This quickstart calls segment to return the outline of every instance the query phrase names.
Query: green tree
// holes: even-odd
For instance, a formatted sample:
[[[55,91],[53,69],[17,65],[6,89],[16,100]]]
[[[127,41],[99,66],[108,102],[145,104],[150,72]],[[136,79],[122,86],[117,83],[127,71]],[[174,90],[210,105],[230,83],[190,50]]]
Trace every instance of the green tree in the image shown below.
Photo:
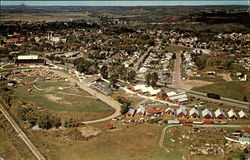
[[[147,73],[145,77],[145,83],[149,86],[151,83],[151,74],[149,73]]]
[[[151,85],[152,87],[156,87],[157,83],[159,79],[158,74],[159,73],[155,72],[151,75]]]
[[[105,64],[104,66],[102,66],[100,70],[101,72],[102,77],[106,79],[108,78],[108,68]]]

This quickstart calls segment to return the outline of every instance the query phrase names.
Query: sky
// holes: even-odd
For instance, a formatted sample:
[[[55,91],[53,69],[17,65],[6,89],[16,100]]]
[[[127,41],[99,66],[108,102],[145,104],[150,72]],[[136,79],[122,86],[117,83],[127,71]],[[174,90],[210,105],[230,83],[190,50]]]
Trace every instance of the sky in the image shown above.
[[[188,6],[192,5],[196,6],[205,5],[247,5],[249,4],[249,0],[211,0],[208,1],[204,0],[194,0],[196,1],[188,0],[181,0],[177,1],[173,0],[151,1],[132,1],[134,0],[126,1],[93,1],[89,0],[85,1],[84,0],[80,1],[59,1],[61,0],[55,1],[51,1],[47,0],[43,1],[18,1],[6,0],[2,0],[0,5],[20,5],[22,4],[32,6],[176,6],[181,5]]]

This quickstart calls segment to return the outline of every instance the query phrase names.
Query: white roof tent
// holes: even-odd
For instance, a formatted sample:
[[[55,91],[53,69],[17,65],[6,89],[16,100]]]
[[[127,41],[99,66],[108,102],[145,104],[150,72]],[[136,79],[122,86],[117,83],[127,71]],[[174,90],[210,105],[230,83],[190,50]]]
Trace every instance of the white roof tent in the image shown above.
[[[207,108],[203,110],[202,113],[202,117],[204,117],[208,115],[212,117],[212,112],[208,109]]]
[[[198,116],[199,116],[199,112],[196,108],[192,108],[189,112],[189,116],[191,116],[195,114]]]
[[[20,55],[16,58],[19,60],[34,60],[39,59],[39,56],[37,55]]]
[[[240,117],[241,118],[248,118],[247,114],[243,111],[242,110],[238,113]]]
[[[229,118],[237,118],[237,116],[233,109],[231,109],[228,113]]]
[[[225,112],[224,114],[224,110],[223,112],[220,108],[216,110],[215,113],[215,117],[219,117],[220,115],[226,117]]]
[[[177,115],[180,115],[178,114],[183,113],[185,115],[187,115],[187,111],[185,109],[181,108],[180,108],[178,109],[177,110]]]
[[[144,93],[148,92],[149,93],[151,94],[149,95],[155,95],[161,91],[162,90],[158,89],[156,90],[151,87],[148,87],[144,85],[138,85],[134,86],[135,91],[136,90],[140,90]]]

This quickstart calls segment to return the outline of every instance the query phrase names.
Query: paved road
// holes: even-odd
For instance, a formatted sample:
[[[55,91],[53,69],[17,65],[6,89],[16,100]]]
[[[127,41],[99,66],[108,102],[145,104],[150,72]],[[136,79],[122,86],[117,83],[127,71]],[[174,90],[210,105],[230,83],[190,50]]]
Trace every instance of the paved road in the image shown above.
[[[103,122],[117,117],[121,115],[120,114],[121,104],[116,101],[112,98],[103,94],[102,94],[82,83],[81,83],[70,75],[69,74],[62,71],[56,70],[52,70],[63,77],[67,78],[70,81],[77,84],[78,86],[92,95],[101,100],[110,106],[115,109],[115,112],[111,115],[107,117],[95,120],[87,121],[82,122],[82,123],[87,124],[95,123],[99,122]]]
[[[150,46],[152,47],[149,47],[147,51],[141,56],[135,64],[134,67],[134,68],[136,72],[139,68],[139,67],[142,63],[145,58],[149,53],[149,51],[154,47]]]
[[[172,81],[172,86],[178,89],[181,88],[182,88],[183,84],[182,86],[181,73],[181,68],[180,66],[182,62],[181,55],[181,53],[180,52],[176,52],[176,57],[174,66],[173,73],[172,78],[173,76]]]
[[[174,86],[169,86],[169,88],[175,89],[179,90],[177,91],[185,92],[189,95],[194,97],[199,98],[210,101],[218,103],[222,103],[230,106],[240,107],[238,108],[246,109],[250,110],[250,104],[249,102],[245,102],[237,100],[224,97],[220,97],[222,98],[220,100],[207,97],[207,93],[199,92],[191,90],[182,89],[173,87]]]
[[[195,127],[200,127],[215,128],[224,128],[222,127],[227,128],[236,128],[243,127],[247,126],[250,127],[250,125],[192,125]],[[165,137],[166,130],[172,127],[179,127],[182,125],[168,125],[163,128],[159,142],[159,147],[164,148],[167,152],[167,149],[163,144]]]
[[[20,128],[14,120],[8,113],[0,103],[0,110],[6,118],[10,123],[15,130],[18,134],[19,136],[25,143],[32,152],[36,157],[39,160],[46,160],[45,158],[40,152],[32,143],[28,138],[26,135]]]

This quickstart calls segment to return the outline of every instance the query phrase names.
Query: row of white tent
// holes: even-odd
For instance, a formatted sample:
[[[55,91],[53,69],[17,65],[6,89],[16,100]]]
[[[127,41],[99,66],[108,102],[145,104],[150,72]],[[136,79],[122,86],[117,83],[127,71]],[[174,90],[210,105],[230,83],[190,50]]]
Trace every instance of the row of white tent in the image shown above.
[[[198,117],[211,118],[216,117],[214,118],[225,118],[227,117],[224,111],[221,109],[220,108],[215,111],[214,114],[215,115],[214,117],[212,113],[209,109],[205,109],[200,113],[196,108],[192,108],[189,112],[189,114],[185,108],[179,107],[181,108],[177,109],[176,114],[178,116],[188,116],[196,118]],[[237,114],[236,113],[232,108],[231,110],[227,112],[229,118],[236,119],[238,118]],[[239,118],[244,119],[247,119],[248,117],[246,113],[242,110],[238,112]],[[175,109],[174,109],[170,107],[165,110],[166,113],[175,113]]]

